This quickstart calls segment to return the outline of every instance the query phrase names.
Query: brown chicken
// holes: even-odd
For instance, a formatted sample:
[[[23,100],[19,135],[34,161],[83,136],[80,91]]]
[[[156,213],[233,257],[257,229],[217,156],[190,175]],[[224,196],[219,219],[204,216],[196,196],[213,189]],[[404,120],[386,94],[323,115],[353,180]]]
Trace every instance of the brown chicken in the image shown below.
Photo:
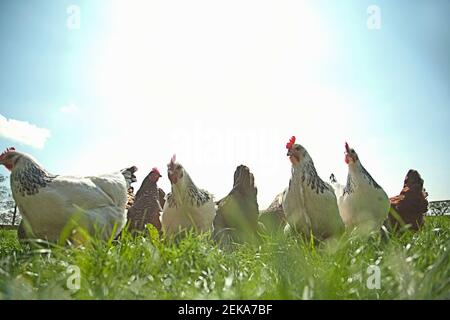
[[[394,229],[398,229],[406,224],[410,225],[410,229],[416,231],[424,224],[424,216],[428,208],[427,194],[428,195],[423,187],[424,182],[419,173],[415,170],[409,170],[405,179],[403,188],[400,195],[390,198],[391,208],[388,218],[388,225]]]
[[[127,210],[133,206],[135,200],[134,189],[134,188],[130,186],[127,191],[127,201],[126,208]]]
[[[144,231],[147,224],[152,224],[159,232],[161,229],[160,214],[164,205],[164,199],[165,195],[164,191],[157,187],[157,183],[161,175],[157,168],[153,168],[144,180],[135,197],[133,206],[128,211],[129,231],[133,232],[136,231]]]
[[[257,188],[254,183],[254,177],[247,166],[239,165],[234,174],[234,184],[232,189],[226,197],[217,202],[217,213],[214,222],[214,233],[216,237],[222,240],[230,240],[234,242],[242,242],[251,241],[257,238],[258,218]]]

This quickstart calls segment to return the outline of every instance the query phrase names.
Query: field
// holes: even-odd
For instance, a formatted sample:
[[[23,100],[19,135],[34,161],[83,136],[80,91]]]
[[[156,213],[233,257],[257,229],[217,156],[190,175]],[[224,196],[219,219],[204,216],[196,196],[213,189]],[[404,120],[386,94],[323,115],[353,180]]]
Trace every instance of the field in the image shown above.
[[[232,248],[221,249],[206,235],[196,236],[190,235],[177,242],[171,242],[159,239],[153,228],[146,235],[133,238],[126,234],[119,242],[93,242],[90,246],[74,248],[53,246],[49,248],[22,249],[16,238],[15,231],[0,230],[0,299],[446,299],[450,298],[450,217],[428,217],[424,227],[418,234],[408,233],[385,236],[374,234],[367,238],[362,238],[352,234],[345,234],[340,240],[317,244],[308,242],[298,237],[285,237],[281,235],[265,236],[258,245],[236,245]]]

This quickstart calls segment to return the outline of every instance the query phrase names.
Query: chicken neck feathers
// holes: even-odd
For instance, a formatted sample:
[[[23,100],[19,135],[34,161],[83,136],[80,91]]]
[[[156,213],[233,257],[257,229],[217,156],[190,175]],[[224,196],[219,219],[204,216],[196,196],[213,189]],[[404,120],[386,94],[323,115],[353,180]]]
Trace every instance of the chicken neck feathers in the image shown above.
[[[184,177],[185,183],[184,187],[172,187],[172,192],[167,194],[167,200],[169,207],[179,208],[182,205],[189,205],[195,207],[199,207],[203,205],[212,200],[212,195],[208,191],[201,189],[197,188],[193,181],[186,172]]]
[[[361,182],[367,184],[375,189],[379,189],[382,190],[381,186],[375,181],[369,173],[359,161],[354,171],[349,169],[346,186],[345,186],[343,191],[343,195],[350,194],[354,192],[357,185],[361,183]]]
[[[292,177],[289,184],[289,192],[294,182],[300,182],[303,187],[306,187],[312,191],[317,194],[322,193],[328,191],[332,192],[333,190],[331,186],[327,183],[322,180],[318,175],[313,161],[310,156],[306,154],[302,164],[292,167]]]

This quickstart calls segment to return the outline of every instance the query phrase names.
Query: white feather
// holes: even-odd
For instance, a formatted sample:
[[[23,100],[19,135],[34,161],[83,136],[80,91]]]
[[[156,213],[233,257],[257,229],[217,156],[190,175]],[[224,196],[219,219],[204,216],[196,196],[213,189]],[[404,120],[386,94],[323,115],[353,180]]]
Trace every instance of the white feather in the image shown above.
[[[104,239],[109,239],[115,227],[114,237],[121,231],[126,221],[125,205],[127,200],[126,181],[122,174],[118,173],[89,177],[58,176],[45,187],[40,187],[37,193],[30,195],[14,194],[14,198],[20,210],[30,225],[35,236],[52,241],[58,241],[61,233],[71,220],[76,220],[79,225],[92,236],[97,235]]]
[[[358,159],[358,163],[349,165],[349,175],[351,175],[353,192],[349,193],[342,193],[338,198],[338,205],[341,216],[346,226],[351,229],[357,227],[363,233],[379,230],[384,222],[387,218],[390,207],[389,198],[383,189],[374,187],[362,173],[360,164]]]
[[[287,220],[290,226],[288,228],[295,228],[309,236],[310,233],[319,238],[325,238],[339,234],[343,228],[343,224],[339,214],[336,197],[330,186],[327,184],[331,190],[324,189],[323,192],[317,192],[307,185],[307,178],[302,180],[301,171],[302,173],[302,164],[293,166],[290,187],[286,190],[283,201],[283,209],[286,215]],[[309,159],[304,160],[309,162]]]
[[[161,223],[163,232],[168,235],[174,235],[182,231],[191,229],[197,232],[213,231],[213,223],[216,213],[216,207],[212,195],[210,195],[208,200],[202,204],[198,204],[197,201],[193,201],[192,196],[188,191],[188,187],[189,187],[199,193],[199,190],[193,183],[185,169],[180,166],[179,170],[182,177],[178,180],[176,184],[172,184],[172,196],[177,205],[171,207],[170,201],[166,201],[163,210],[161,217]],[[173,160],[171,163],[175,163]]]

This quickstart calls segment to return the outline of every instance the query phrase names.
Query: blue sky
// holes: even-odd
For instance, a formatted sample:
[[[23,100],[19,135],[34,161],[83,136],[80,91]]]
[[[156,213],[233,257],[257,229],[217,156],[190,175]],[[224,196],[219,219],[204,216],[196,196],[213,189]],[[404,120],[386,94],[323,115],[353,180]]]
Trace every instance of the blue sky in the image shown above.
[[[321,176],[326,179],[333,171],[341,182],[346,180],[346,166],[343,158],[344,140],[357,150],[364,165],[390,196],[400,191],[406,173],[411,167],[420,171],[432,200],[450,199],[449,143],[450,95],[450,1],[445,1],[330,1],[141,1],[62,1],[50,0],[0,1],[0,149],[13,146],[36,157],[49,171],[59,174],[91,174],[112,171],[135,163],[140,169],[139,178],[143,178],[154,165],[163,170],[174,152],[197,184],[221,198],[231,189],[234,168],[241,163],[248,165],[255,175],[261,208],[267,206],[274,196],[288,185],[290,166],[285,154],[284,145],[292,134],[308,149]],[[381,30],[370,30],[367,26],[367,7],[374,4],[381,9]],[[80,7],[80,28],[74,30],[67,27],[69,5]],[[169,184],[164,174],[162,185],[168,191]]]

